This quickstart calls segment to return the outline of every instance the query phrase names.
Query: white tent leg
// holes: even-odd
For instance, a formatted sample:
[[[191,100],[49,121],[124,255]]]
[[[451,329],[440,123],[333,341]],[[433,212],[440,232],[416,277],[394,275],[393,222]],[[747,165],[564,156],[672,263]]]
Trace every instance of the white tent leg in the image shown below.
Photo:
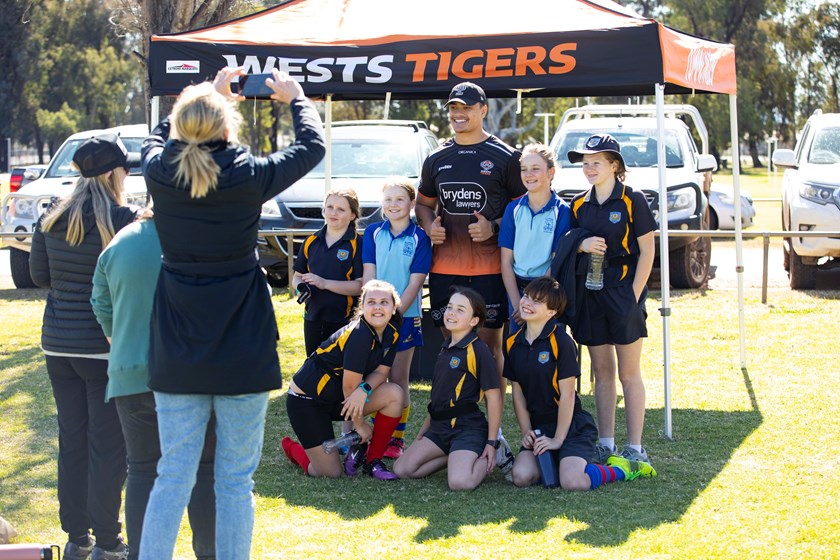
[[[672,440],[671,391],[670,366],[670,339],[669,322],[671,310],[670,305],[668,222],[666,171],[665,129],[664,114],[664,84],[656,84],[655,88],[657,112],[657,156],[659,191],[660,260],[661,292],[662,300],[660,312],[663,320],[663,360],[664,382],[664,436]]]
[[[150,130],[154,129],[160,121],[160,100],[158,96],[154,96],[151,98],[150,125]]]
[[[326,152],[324,161],[325,165],[325,195],[331,188],[331,144],[332,104],[332,94],[326,94],[325,111],[325,134]]]
[[[737,120],[737,95],[730,95],[730,122],[732,151],[733,195],[735,211],[735,218],[736,266],[739,327],[740,368],[746,368],[745,325],[744,282],[743,275],[744,270],[742,246],[743,242],[742,233],[740,194],[740,163],[739,138]]]
[[[388,120],[389,119],[391,100],[392,94],[390,91],[386,93],[384,108],[383,111],[383,120]]]

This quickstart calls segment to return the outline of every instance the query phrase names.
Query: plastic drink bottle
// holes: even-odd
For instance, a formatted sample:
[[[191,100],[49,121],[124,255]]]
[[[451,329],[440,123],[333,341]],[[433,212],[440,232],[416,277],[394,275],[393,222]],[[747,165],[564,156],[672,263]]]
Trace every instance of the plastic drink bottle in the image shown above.
[[[540,473],[540,480],[543,486],[547,488],[553,488],[559,486],[558,473],[558,468],[554,460],[553,454],[549,451],[546,451],[541,454],[535,455],[537,459]],[[537,439],[543,435],[540,429],[534,430]]]
[[[348,447],[358,443],[361,441],[361,437],[357,432],[353,431],[342,435],[340,437],[324,441],[322,445],[322,449],[326,454],[330,454],[341,447]]]
[[[585,282],[585,286],[587,289],[595,291],[600,290],[604,287],[603,278],[603,274],[604,254],[589,253],[589,266]]]

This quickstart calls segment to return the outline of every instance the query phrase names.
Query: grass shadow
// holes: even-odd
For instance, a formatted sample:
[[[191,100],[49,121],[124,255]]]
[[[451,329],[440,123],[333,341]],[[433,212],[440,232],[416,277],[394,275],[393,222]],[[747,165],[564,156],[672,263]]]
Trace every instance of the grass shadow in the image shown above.
[[[46,297],[48,290],[44,288],[21,289],[0,289],[0,300],[3,300],[11,302],[16,301],[43,301]]]
[[[744,379],[753,407],[748,411],[724,411],[689,409],[673,410],[674,439],[658,439],[653,431],[664,423],[664,409],[648,409],[646,419],[649,430],[644,439],[659,474],[656,478],[608,485],[591,492],[573,493],[536,487],[520,490],[506,482],[497,470],[475,491],[458,493],[448,490],[445,473],[438,473],[424,480],[383,483],[367,478],[329,480],[305,478],[279,451],[279,440],[291,432],[285,410],[285,395],[273,399],[270,404],[263,463],[257,473],[256,490],[260,495],[282,497],[290,505],[330,511],[348,520],[363,520],[390,506],[400,516],[425,519],[428,524],[413,537],[418,543],[454,537],[467,525],[500,524],[517,533],[542,532],[557,518],[584,524],[584,528],[568,533],[565,539],[594,547],[611,547],[623,544],[635,530],[675,522],[685,513],[695,499],[723,469],[734,452],[750,434],[761,425],[762,419],[746,369]],[[422,418],[422,405],[413,416],[408,433],[416,433]],[[426,403],[428,392],[412,390],[413,403]],[[516,425],[508,406],[503,425],[511,427]],[[594,410],[593,397],[583,395],[584,408]],[[623,426],[624,419],[619,408],[616,423]]]

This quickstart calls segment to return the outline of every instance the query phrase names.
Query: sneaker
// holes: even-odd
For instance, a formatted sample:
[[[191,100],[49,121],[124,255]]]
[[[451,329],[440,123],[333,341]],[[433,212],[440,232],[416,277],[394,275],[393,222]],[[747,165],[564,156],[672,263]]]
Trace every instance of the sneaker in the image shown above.
[[[607,466],[619,469],[623,472],[627,481],[633,480],[639,477],[647,478],[656,476],[656,471],[649,463],[641,461],[629,460],[624,457],[616,455],[611,455],[607,461]]]
[[[364,464],[367,448],[367,444],[358,444],[350,446],[350,447],[344,461],[344,471],[346,475],[352,477],[357,475],[361,466]]]
[[[650,463],[649,457],[644,448],[642,448],[641,452],[638,451],[626,444],[619,455],[631,461],[640,461]]]
[[[91,560],[127,560],[129,556],[129,550],[128,545],[125,544],[121,536],[117,536],[117,545],[110,550],[106,550],[94,545]]]
[[[66,543],[62,557],[68,560],[86,560],[90,557],[95,545],[95,541],[92,537],[88,537],[88,544],[84,546],[81,546],[71,542]]]
[[[395,480],[399,477],[392,472],[388,468],[381,459],[375,459],[369,463],[366,463],[364,467],[364,472],[375,479],[384,481],[391,480]]]
[[[590,461],[592,463],[600,464],[602,465],[607,464],[607,460],[613,455],[617,455],[618,453],[617,447],[614,446],[610,448],[598,442],[595,447],[595,453]]]
[[[398,459],[403,453],[405,445],[403,438],[392,438],[386,448],[384,454],[384,458],[393,459]]]
[[[500,445],[496,452],[497,465],[503,473],[504,477],[507,481],[512,482],[512,471],[514,464],[515,458],[507,441],[501,434],[499,438]]]

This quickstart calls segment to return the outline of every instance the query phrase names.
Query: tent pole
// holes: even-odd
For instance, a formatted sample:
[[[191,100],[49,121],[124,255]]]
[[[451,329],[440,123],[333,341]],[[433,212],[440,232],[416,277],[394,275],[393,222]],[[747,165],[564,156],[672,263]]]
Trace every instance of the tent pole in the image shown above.
[[[154,129],[160,121],[160,99],[158,96],[154,96],[151,98],[150,125],[150,130]]]
[[[736,267],[739,327],[739,350],[740,366],[742,370],[746,368],[745,325],[744,282],[743,275],[744,270],[743,261],[743,247],[740,195],[740,161],[739,138],[737,120],[737,95],[730,95],[730,121],[732,152],[733,193],[735,214]]]
[[[392,95],[390,91],[386,92],[385,103],[383,111],[383,119],[388,121],[389,117],[391,100]]]
[[[664,382],[664,436],[672,440],[671,391],[670,366],[670,339],[669,322],[671,310],[670,305],[668,222],[666,171],[665,129],[664,114],[664,84],[656,84],[655,89],[656,98],[657,138],[657,163],[659,190],[660,268],[661,286],[661,307],[660,311],[663,322],[663,360]]]
[[[326,94],[325,113],[325,132],[326,152],[324,161],[325,165],[325,195],[331,188],[331,149],[332,145],[331,138],[332,112],[332,94]]]

